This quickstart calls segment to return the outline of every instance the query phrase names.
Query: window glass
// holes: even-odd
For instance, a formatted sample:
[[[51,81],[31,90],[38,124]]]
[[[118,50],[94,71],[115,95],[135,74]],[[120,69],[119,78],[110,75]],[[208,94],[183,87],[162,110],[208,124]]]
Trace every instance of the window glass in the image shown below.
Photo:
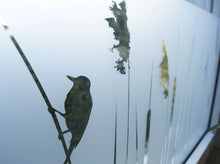
[[[33,164],[46,163],[60,164],[71,160],[72,163],[83,164],[93,163],[98,164],[124,163],[181,164],[190,153],[208,127],[219,56],[219,41],[220,35],[219,18],[185,1],[144,0],[110,1],[85,0],[75,1],[43,1],[25,0],[21,1],[10,0],[1,3],[0,10],[0,15],[7,23],[0,30],[0,74],[1,78],[0,93],[0,127],[1,131],[0,150],[0,163],[29,163]],[[209,1],[191,1],[206,9]],[[39,82],[35,83],[34,79],[38,79],[45,93],[39,89]],[[219,8],[215,7],[212,12],[218,14]],[[71,152],[69,146],[72,143],[74,148]],[[214,7],[219,2],[214,1]],[[27,58],[32,67],[31,71]],[[37,76],[33,76],[33,70]],[[19,43],[21,49],[17,48]]]

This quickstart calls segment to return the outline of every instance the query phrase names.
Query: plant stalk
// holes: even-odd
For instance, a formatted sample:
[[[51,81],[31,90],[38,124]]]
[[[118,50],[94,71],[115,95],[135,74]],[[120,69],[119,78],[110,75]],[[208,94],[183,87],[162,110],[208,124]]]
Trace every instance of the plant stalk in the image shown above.
[[[3,25],[4,29],[9,33],[9,36],[14,45],[18,51],[20,55],[28,69],[34,80],[45,102],[48,107],[48,111],[49,111],[52,117],[58,132],[66,155],[67,155],[67,148],[64,137],[62,133],[62,131],[58,120],[55,113],[51,104],[42,86],[33,69],[25,55],[22,50],[18,43],[14,37],[9,30],[8,26],[4,24]],[[71,164],[71,162],[69,159],[69,164]]]
[[[128,102],[127,107],[128,105],[127,120],[127,139],[126,154],[126,163],[128,163],[128,156],[129,142],[129,131],[130,117],[130,62],[128,57]]]

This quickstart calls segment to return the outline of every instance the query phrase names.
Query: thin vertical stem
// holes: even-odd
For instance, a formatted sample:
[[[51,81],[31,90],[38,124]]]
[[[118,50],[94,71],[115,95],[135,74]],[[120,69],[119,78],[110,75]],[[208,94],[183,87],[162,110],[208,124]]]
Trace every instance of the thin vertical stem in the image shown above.
[[[138,122],[137,109],[137,105],[136,107],[136,164],[138,164]]]
[[[48,107],[48,111],[49,111],[52,117],[58,132],[66,155],[67,155],[67,148],[64,137],[63,136],[61,128],[58,120],[55,113],[51,104],[41,84],[34,71],[25,55],[22,50],[18,43],[12,34],[11,34],[7,25],[3,25],[4,29],[9,33],[10,38],[18,51],[24,62],[33,78],[44,99]],[[69,164],[71,164],[71,162],[69,159]]]
[[[151,113],[151,102],[152,90],[152,86],[153,72],[153,61],[152,63],[151,78],[150,88],[149,101],[149,106],[147,114],[147,119],[146,124],[147,122],[146,128],[147,126],[146,131],[146,137],[145,144],[145,148],[148,149],[147,146],[148,146],[149,138],[150,127]],[[147,154],[147,149],[146,152]]]
[[[116,164],[117,154],[117,103],[116,101],[116,105],[115,118],[115,136],[114,149],[114,164]]]
[[[151,77],[150,87],[149,100],[149,105],[147,114],[146,123],[146,129],[145,144],[145,149],[144,156],[145,154],[144,160],[144,164],[147,164],[148,158],[148,152],[149,146],[148,148],[149,142],[150,127],[151,119],[151,101],[152,91],[152,87],[153,71],[153,62],[152,62]]]
[[[130,118],[130,62],[128,57],[128,102],[127,107],[128,105],[127,120],[127,140],[126,155],[126,163],[128,163],[128,155],[129,141],[129,124],[130,120],[129,122]]]
[[[151,77],[150,90],[149,103],[149,110],[151,105],[151,100],[152,90],[152,86],[153,72],[153,61],[152,63],[152,68],[151,73]]]
[[[211,0],[210,9],[210,13],[213,13],[214,4],[214,0]]]

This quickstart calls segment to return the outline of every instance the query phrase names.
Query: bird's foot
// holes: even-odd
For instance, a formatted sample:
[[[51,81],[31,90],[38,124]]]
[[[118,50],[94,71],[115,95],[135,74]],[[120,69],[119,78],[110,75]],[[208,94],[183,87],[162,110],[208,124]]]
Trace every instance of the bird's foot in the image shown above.
[[[61,138],[63,138],[62,134],[60,132],[58,135],[58,139],[61,140]]]
[[[62,140],[60,139],[64,136],[62,135],[71,131],[70,130],[67,130],[63,131],[61,134],[60,132],[58,136],[59,140]]]

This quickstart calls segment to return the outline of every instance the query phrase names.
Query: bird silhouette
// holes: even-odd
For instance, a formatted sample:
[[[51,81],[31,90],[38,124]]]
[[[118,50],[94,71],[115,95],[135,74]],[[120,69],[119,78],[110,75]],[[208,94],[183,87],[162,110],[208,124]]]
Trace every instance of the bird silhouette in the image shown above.
[[[92,107],[92,98],[90,92],[90,85],[91,85],[90,81],[87,77],[83,76],[80,76],[76,78],[70,76],[66,76],[74,83],[73,86],[66,96],[65,105],[65,111],[66,113],[64,114],[54,109],[54,110],[62,115],[65,119],[68,130],[62,132],[63,134],[69,132],[71,132],[72,136],[66,159],[64,163],[68,163],[67,162],[70,157],[73,150],[77,146],[81,139],[86,128],[90,115]]]

